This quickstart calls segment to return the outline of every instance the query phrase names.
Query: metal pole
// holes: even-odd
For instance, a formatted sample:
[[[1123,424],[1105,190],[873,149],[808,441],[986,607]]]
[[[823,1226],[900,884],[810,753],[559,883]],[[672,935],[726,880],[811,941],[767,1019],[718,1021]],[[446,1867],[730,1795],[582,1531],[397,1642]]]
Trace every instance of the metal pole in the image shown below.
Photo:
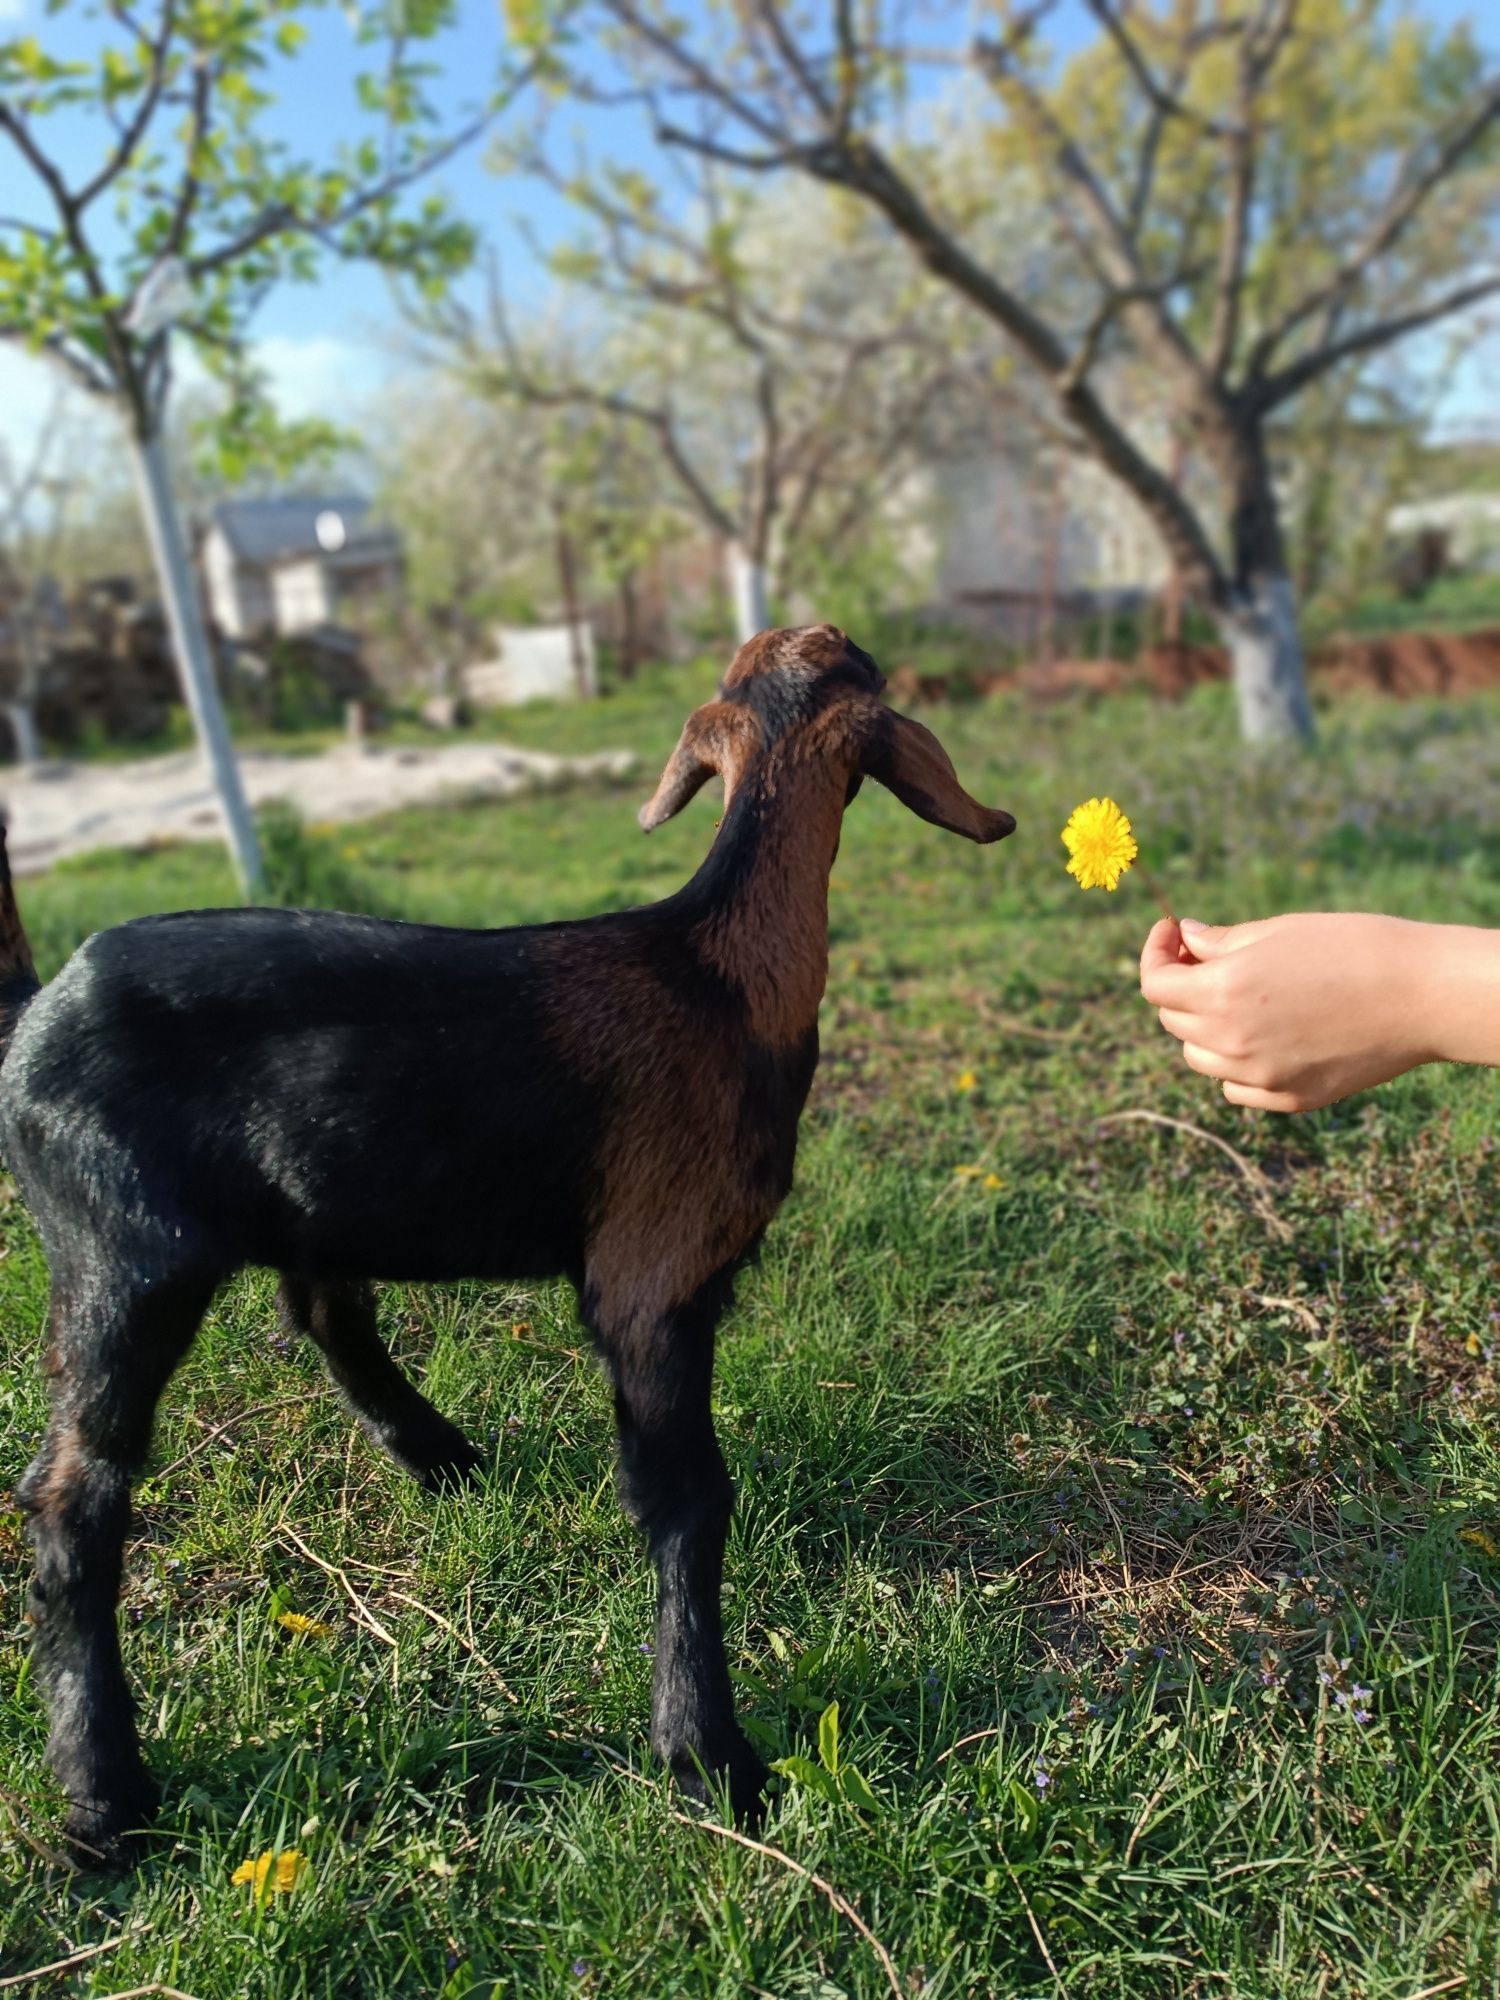
[[[207,632],[172,490],[159,426],[149,437],[141,437],[133,424],[128,427],[140,498],[165,606],[181,683],[202,752],[206,758],[224,822],[227,839],[243,893],[250,899],[265,889],[265,877],[254,822],[244,790],[214,676]]]

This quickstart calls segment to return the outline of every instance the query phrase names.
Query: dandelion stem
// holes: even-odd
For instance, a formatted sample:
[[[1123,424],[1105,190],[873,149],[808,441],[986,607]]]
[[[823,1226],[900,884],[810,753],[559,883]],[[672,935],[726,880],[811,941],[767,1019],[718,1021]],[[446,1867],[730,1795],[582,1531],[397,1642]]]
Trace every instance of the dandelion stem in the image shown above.
[[[1151,893],[1165,917],[1176,925],[1178,921],[1170,903],[1159,883],[1143,860],[1137,855],[1135,867],[1145,885]]]

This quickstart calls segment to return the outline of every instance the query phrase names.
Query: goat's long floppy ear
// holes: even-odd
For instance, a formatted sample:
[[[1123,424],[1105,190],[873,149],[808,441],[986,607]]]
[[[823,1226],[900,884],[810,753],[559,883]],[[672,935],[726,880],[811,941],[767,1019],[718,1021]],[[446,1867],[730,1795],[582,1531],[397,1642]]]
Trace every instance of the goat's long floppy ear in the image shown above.
[[[748,734],[756,727],[746,710],[736,705],[718,699],[699,708],[688,717],[679,740],[666,765],[653,798],[639,809],[638,822],[644,830],[650,832],[681,810],[714,774],[723,775],[727,804],[750,752]]]
[[[1009,812],[982,806],[962,788],[948,754],[934,734],[910,718],[882,708],[876,730],[863,759],[863,770],[894,793],[910,810],[931,823],[983,845],[1013,833],[1016,822]]]

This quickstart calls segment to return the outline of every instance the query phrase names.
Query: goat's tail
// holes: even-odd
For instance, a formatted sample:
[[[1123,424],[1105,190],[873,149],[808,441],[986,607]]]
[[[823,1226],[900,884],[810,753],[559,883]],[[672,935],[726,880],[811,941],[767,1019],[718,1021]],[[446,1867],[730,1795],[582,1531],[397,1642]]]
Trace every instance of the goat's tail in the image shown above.
[[[16,1027],[25,1009],[40,988],[29,944],[15,897],[6,845],[5,820],[0,816],[0,1063],[4,1058]]]

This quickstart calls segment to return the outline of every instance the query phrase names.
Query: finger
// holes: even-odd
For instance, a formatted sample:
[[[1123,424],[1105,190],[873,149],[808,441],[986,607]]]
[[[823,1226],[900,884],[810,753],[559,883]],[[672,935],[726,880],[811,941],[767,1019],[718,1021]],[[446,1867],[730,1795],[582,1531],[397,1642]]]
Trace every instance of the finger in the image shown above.
[[[1178,964],[1181,941],[1181,934],[1175,919],[1163,917],[1154,924],[1145,942],[1140,959],[1140,969],[1143,988],[1148,975],[1157,967]]]
[[[1222,1081],[1232,1066],[1228,1058],[1189,1040],[1184,1042],[1182,1053],[1188,1066],[1204,1076]]]
[[[1169,959],[1156,957],[1149,966],[1142,959],[1141,992],[1151,1004],[1189,1011],[1202,1002],[1206,989],[1204,982],[1217,983],[1213,971],[1192,961],[1178,962],[1175,956]]]
[[[1284,1114],[1301,1112],[1315,1107],[1293,1093],[1268,1090],[1226,1080],[1222,1085],[1224,1097],[1230,1102],[1243,1107]]]
[[[1263,936],[1275,920],[1257,920],[1233,926],[1217,926],[1207,925],[1194,918],[1183,918],[1179,926],[1184,947],[1197,960],[1205,962],[1250,945]]]
[[[1161,1026],[1167,1033],[1181,1042],[1186,1042],[1202,1035],[1204,1030],[1203,1018],[1180,1009],[1160,1008],[1159,1015]]]

